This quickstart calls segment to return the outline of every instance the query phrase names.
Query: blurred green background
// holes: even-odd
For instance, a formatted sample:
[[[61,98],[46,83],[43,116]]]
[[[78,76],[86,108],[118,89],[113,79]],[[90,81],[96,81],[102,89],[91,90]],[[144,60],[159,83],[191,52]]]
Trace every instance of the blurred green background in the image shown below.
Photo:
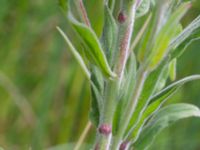
[[[34,150],[47,149],[60,144],[73,143],[77,141],[88,120],[88,114],[90,102],[90,98],[89,85],[78,65],[70,54],[64,41],[55,28],[59,24],[69,35],[73,40],[73,33],[67,23],[67,22],[58,5],[58,0],[47,0],[49,1],[39,0],[30,1],[24,0],[0,0],[0,145],[6,150],[28,150],[31,148]],[[189,119],[181,122],[174,125],[160,134],[151,150],[200,150],[200,120]],[[188,48],[187,52],[178,60],[178,68],[177,79],[192,74],[200,74],[200,40]],[[187,84],[172,98],[168,102],[187,102],[195,104],[200,107],[200,81]],[[102,0],[94,0],[90,1],[85,1],[86,7],[93,26],[97,34],[100,36],[103,22]],[[184,25],[188,24],[192,19],[200,13],[200,2],[197,1],[194,6],[188,14],[183,20]],[[95,129],[91,129],[86,141],[89,143],[93,140]]]

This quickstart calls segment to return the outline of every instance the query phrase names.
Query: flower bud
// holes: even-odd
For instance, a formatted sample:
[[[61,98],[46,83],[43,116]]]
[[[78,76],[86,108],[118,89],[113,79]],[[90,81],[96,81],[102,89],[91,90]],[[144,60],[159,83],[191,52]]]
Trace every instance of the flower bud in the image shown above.
[[[100,126],[98,130],[99,130],[99,134],[100,133],[107,136],[110,134],[111,134],[112,130],[112,129],[111,125],[107,124],[104,124],[100,125]]]
[[[124,14],[125,13],[121,11],[118,16],[118,22],[122,24],[123,23],[127,20],[127,16]]]
[[[126,150],[128,148],[129,144],[129,142],[127,141],[125,141],[121,143],[119,150]]]

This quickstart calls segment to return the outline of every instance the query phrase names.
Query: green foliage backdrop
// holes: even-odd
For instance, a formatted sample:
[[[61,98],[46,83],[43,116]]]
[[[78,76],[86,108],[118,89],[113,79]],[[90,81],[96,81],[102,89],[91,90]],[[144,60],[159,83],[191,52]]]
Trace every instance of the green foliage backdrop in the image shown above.
[[[7,150],[26,150],[32,147],[35,149],[46,149],[56,145],[76,142],[85,126],[88,120],[88,113],[90,102],[89,86],[81,70],[67,49],[68,48],[56,30],[56,26],[60,25],[71,33],[70,38],[74,38],[71,30],[63,16],[56,0],[50,0],[46,1],[38,0],[31,1],[23,0],[0,0],[0,96],[0,145]],[[200,120],[188,119],[172,126],[160,135],[157,139],[152,149],[167,150],[167,149],[180,150],[200,150]],[[178,78],[193,74],[200,74],[200,62],[199,58],[200,54],[200,40],[189,47],[178,63]],[[170,101],[176,102],[181,101],[193,103],[200,107],[200,82],[186,84]],[[101,35],[103,10],[102,0],[85,1],[86,6],[92,25],[98,35]],[[185,25],[200,13],[200,2],[198,1],[182,21]],[[88,144],[93,139],[92,128],[87,138]],[[78,47],[80,43],[75,43]]]

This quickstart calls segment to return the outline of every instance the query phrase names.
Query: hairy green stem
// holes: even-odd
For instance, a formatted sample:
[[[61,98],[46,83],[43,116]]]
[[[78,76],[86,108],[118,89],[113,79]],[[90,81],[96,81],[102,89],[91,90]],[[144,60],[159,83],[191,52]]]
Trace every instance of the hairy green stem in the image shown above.
[[[133,95],[133,98],[129,102],[126,108],[124,110],[126,111],[123,114],[123,116],[120,122],[120,127],[118,132],[117,133],[112,145],[112,150],[118,150],[123,139],[123,136],[129,123],[133,113],[134,113],[136,107],[144,85],[144,83],[146,79],[148,74],[145,70],[141,69],[138,73],[137,76],[136,83]]]
[[[119,27],[118,39],[119,43],[119,58],[118,62],[117,71],[119,78],[119,84],[121,85],[122,80],[124,76],[125,67],[128,59],[128,57],[130,53],[130,43],[133,31],[134,22],[135,18],[136,6],[134,3],[132,7],[126,6],[122,6],[122,8],[121,12],[120,12],[118,17]],[[129,10],[126,10],[127,9]]]
[[[116,59],[117,62],[115,68],[117,72],[119,78],[116,80],[107,82],[107,86],[105,98],[105,103],[103,113],[103,117],[102,117],[99,129],[104,125],[109,126],[110,126],[111,130],[110,134],[105,134],[99,133],[98,143],[97,141],[96,143],[98,146],[98,150],[109,150],[111,145],[112,136],[112,125],[114,113],[116,109],[117,99],[117,91],[119,88],[121,84],[124,74],[124,72],[127,61],[129,54],[130,47],[130,43],[132,35],[135,17],[136,8],[136,4],[132,2],[126,0],[123,4],[118,17],[119,26],[118,39],[118,46],[116,46],[119,50],[119,54]]]
[[[99,128],[101,128],[101,125],[105,124],[106,125],[110,126],[111,130],[111,132],[107,135],[100,133],[99,132],[99,137],[100,137],[96,143],[97,144],[99,145],[98,150],[109,150],[110,144],[111,144],[112,130],[112,123],[114,114],[116,107],[116,96],[117,98],[116,92],[118,88],[117,80],[111,80],[107,82],[107,84],[105,98],[104,106],[103,115],[100,120],[100,124]]]

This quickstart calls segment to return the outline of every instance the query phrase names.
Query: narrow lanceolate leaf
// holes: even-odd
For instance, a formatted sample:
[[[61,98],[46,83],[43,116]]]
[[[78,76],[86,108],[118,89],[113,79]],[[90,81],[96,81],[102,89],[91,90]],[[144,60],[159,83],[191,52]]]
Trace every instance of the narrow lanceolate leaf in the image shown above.
[[[103,98],[100,92],[96,86],[96,84],[95,86],[92,82],[91,84],[91,91],[92,97],[90,111],[89,117],[92,123],[97,127],[98,127],[100,119],[100,115],[102,110],[102,106]]]
[[[176,58],[172,60],[169,65],[169,74],[171,81],[174,81],[176,78],[176,69],[177,59]]]
[[[143,0],[137,9],[136,13],[136,17],[140,17],[144,15],[149,11],[151,3],[151,0]]]
[[[176,82],[175,82],[168,86],[164,89],[150,98],[149,104],[145,111],[143,113],[141,118],[139,122],[132,133],[130,137],[129,135],[129,139],[132,139],[133,141],[137,140],[138,137],[141,133],[141,129],[142,131],[143,126],[151,115],[157,111],[164,103],[167,100],[184,84],[191,81],[196,80],[200,80],[200,75],[194,75],[192,76],[186,77]]]
[[[134,145],[134,149],[137,150],[146,150],[149,148],[153,141],[160,131],[169,126],[173,123],[181,119],[187,118],[190,117],[200,117],[200,112],[199,108],[193,105],[189,104],[174,104],[163,108],[153,116],[148,123],[144,128],[141,135],[137,141]]]
[[[76,59],[78,63],[79,63],[87,78],[90,79],[90,73],[85,63],[84,62],[84,61],[81,56],[75,48],[65,33],[58,27],[57,28],[57,29],[62,36],[64,38],[70,49],[70,50]]]
[[[115,134],[119,128],[119,120],[120,120],[122,116],[122,112],[123,112],[127,105],[127,103],[132,97],[132,95],[136,80],[136,73],[137,67],[136,62],[137,64],[136,59],[134,53],[131,53],[130,57],[126,65],[125,77],[122,83],[122,87],[120,87],[119,93],[123,93],[120,96],[118,105],[115,113],[115,117],[113,123],[113,134]]]
[[[100,118],[100,114],[102,114],[103,106],[103,98],[104,84],[103,76],[99,69],[97,67],[93,66],[92,65],[91,74],[91,90],[92,94],[91,99],[92,97],[91,102],[91,104],[90,115],[89,115],[92,122],[96,127],[99,125]]]
[[[168,63],[163,67],[163,70],[159,78],[159,81],[157,81],[156,90],[155,88],[154,92],[149,98],[156,93],[165,87],[167,80],[169,76],[169,72]]]
[[[166,67],[166,62],[163,62],[158,68],[151,73],[150,74],[145,82],[144,87],[143,89],[140,97],[135,111],[131,119],[127,128],[127,132],[126,137],[131,135],[131,134],[135,129],[135,128],[141,117],[143,113],[149,102],[150,98],[157,88],[158,84],[160,84],[160,80],[162,80],[163,74]]]
[[[158,93],[156,94],[152,97],[151,96],[150,104],[155,103],[153,102],[157,102],[158,99],[164,96],[168,96],[167,97],[172,95],[173,94],[174,94],[175,91],[184,84],[188,82],[196,80],[200,80],[200,75],[191,75],[193,76],[189,76],[184,78],[180,80],[175,82],[168,86],[164,89]],[[167,94],[171,93],[170,95]],[[163,100],[165,100],[164,98]]]
[[[169,47],[172,49],[172,48],[174,49],[176,48],[190,36],[200,27],[200,15],[188,25],[177,37],[172,40]]]
[[[171,61],[172,59],[180,57],[185,51],[193,42],[198,41],[200,40],[200,27],[197,31],[188,38],[174,50],[170,53],[170,57]]]
[[[85,52],[86,50],[88,60],[90,60],[90,62],[98,66],[104,74],[105,75],[109,77],[116,77],[116,74],[112,72],[112,71],[109,65],[108,64],[107,60],[100,43],[96,35],[92,29],[83,24],[80,23],[73,18],[72,15],[69,15],[69,19],[72,24],[74,28],[80,36],[80,37],[84,43],[86,47]]]
[[[113,60],[116,54],[115,49],[116,51],[115,45],[116,47],[117,35],[117,26],[115,20],[112,15],[111,11],[110,10],[106,5],[104,8],[104,24],[102,37],[101,39],[103,47],[105,51],[105,53],[107,57],[108,61],[111,66],[113,65]]]
[[[177,9],[169,18],[166,23],[162,28],[158,34],[156,38],[154,46],[152,51],[149,57],[149,62],[150,60],[149,67],[147,67],[151,70],[155,69],[157,66],[163,59],[169,51],[169,49],[168,49],[171,39],[174,37],[177,30],[180,19],[184,16],[188,9],[189,9],[190,3],[184,3],[178,8]]]

